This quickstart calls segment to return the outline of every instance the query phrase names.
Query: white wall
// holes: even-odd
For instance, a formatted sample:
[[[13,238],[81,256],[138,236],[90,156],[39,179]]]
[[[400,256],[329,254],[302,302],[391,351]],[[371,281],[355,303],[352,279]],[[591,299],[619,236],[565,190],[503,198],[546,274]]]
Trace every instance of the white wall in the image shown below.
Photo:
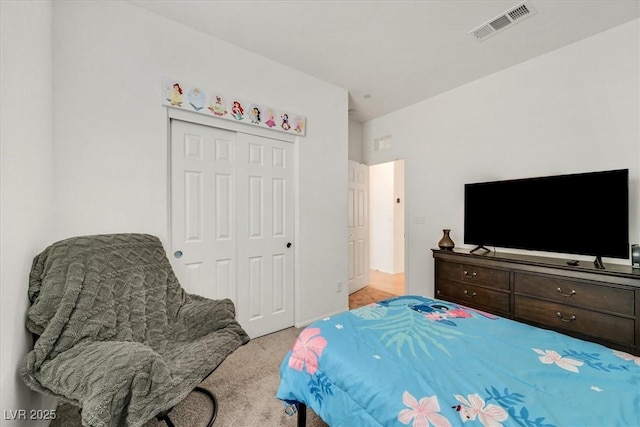
[[[52,6],[50,1],[32,1],[14,2],[0,1],[0,122],[0,212],[1,255],[0,260],[0,329],[2,336],[0,351],[0,407],[3,426],[38,425],[36,420],[14,421],[10,411],[38,409],[52,406],[52,401],[30,391],[17,375],[25,354],[32,348],[32,339],[24,324],[24,316],[29,303],[27,295],[28,278],[33,258],[50,243],[52,222],[52,113],[51,109],[52,95],[51,78],[52,62],[51,29]]]
[[[640,242],[640,155],[639,110],[640,72],[639,19],[547,54],[364,124],[363,133],[365,164],[375,164],[399,158],[406,158],[407,240],[407,292],[433,295],[433,263],[431,249],[436,247],[444,228],[451,228],[451,238],[461,247],[463,239],[464,184],[468,182],[623,168],[630,170],[630,242]],[[394,143],[389,151],[372,152],[373,138],[393,133]]]
[[[370,193],[369,197],[370,211],[369,217],[370,221],[370,269],[390,274],[396,274],[404,271],[404,229],[405,225],[404,214],[404,160],[396,160],[396,161],[373,165],[369,167],[370,181]],[[395,202],[399,197],[400,203]]]
[[[298,161],[296,205],[296,323],[302,323],[347,308],[347,293],[335,293],[335,282],[347,282],[347,185],[348,120],[347,91],[157,16],[127,3],[116,1],[54,2],[54,108],[56,116],[54,127],[54,173],[56,197],[54,207],[55,239],[84,234],[119,232],[145,232],[158,235],[166,245],[168,241],[168,142],[166,108],[161,105],[160,81],[163,76],[179,79],[229,94],[297,112],[307,117],[307,135],[296,143]]]
[[[349,120],[348,125],[348,135],[349,141],[348,148],[348,159],[361,163],[363,162],[362,141],[362,137],[363,127],[362,123],[351,120]]]
[[[394,206],[393,202],[394,194],[394,162],[388,162],[382,164],[374,165],[369,168],[369,184],[370,192],[369,197],[370,209],[369,213],[370,235],[370,269],[388,273],[394,273]]]

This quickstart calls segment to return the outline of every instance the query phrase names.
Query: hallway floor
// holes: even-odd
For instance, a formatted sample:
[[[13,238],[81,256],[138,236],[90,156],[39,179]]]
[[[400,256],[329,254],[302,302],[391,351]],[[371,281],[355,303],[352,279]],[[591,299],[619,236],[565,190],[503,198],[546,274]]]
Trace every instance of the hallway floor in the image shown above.
[[[404,294],[404,273],[391,274],[385,273],[375,270],[371,270],[369,284],[363,288],[349,295],[349,308],[354,309],[375,302],[396,296]]]
[[[370,280],[368,285],[380,290],[396,295],[404,295],[404,281],[405,277],[404,272],[394,274],[384,273],[377,270],[370,270]]]

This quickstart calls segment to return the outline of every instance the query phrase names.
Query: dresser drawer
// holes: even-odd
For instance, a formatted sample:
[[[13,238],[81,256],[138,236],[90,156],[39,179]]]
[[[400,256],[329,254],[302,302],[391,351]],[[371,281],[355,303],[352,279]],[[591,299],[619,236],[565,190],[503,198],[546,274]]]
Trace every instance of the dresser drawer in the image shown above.
[[[441,261],[437,263],[438,275],[442,279],[467,283],[487,286],[508,291],[510,290],[509,277],[509,271],[484,267],[474,265],[455,263],[445,261]]]
[[[632,316],[635,314],[634,292],[629,290],[592,284],[563,278],[519,273],[514,274],[514,288],[516,295],[528,295],[547,299],[560,304],[567,304],[604,311]]]
[[[633,319],[595,312],[591,310],[536,299],[524,296],[516,296],[514,304],[515,320],[525,320],[560,331],[565,331],[598,338],[631,347],[635,344]]]
[[[510,312],[510,296],[509,292],[503,292],[467,283],[460,283],[441,279],[437,281],[436,295],[437,298],[454,301],[464,305],[468,305],[505,316],[509,316]]]

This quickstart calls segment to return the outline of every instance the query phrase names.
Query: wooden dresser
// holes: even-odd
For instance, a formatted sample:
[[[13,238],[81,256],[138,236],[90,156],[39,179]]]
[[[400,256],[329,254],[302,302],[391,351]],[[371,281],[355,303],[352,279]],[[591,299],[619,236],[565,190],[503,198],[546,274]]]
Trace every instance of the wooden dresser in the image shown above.
[[[605,264],[606,270],[597,270],[590,261],[580,261],[579,266],[568,266],[565,259],[501,253],[490,253],[478,256],[462,250],[446,251],[433,249],[435,263],[435,294],[437,298],[458,303],[536,326],[557,331],[583,339],[600,343],[612,348],[640,355],[640,269],[625,265]]]

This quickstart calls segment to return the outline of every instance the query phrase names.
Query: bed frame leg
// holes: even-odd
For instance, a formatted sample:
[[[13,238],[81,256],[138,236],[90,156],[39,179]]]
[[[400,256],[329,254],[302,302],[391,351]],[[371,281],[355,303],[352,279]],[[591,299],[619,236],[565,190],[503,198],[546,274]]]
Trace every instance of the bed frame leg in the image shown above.
[[[306,423],[307,409],[306,404],[299,402],[298,405],[297,427],[306,427]]]

